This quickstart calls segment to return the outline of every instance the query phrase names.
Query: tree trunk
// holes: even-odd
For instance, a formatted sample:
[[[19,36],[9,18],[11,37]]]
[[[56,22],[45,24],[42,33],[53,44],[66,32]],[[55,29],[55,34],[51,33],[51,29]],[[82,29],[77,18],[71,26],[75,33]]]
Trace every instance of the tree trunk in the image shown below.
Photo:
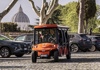
[[[88,20],[86,18],[85,22],[86,21],[84,30],[85,30],[86,35],[88,32],[87,33],[88,27]]]
[[[0,14],[0,34],[2,31],[2,25],[1,21],[4,16],[8,13],[17,2],[19,0],[13,0],[5,10],[1,13]]]
[[[46,0],[42,0],[42,4],[41,9],[40,11],[37,10],[34,4],[33,0],[29,0],[32,5],[33,8],[35,12],[39,17],[39,25],[44,24],[46,24],[48,20],[51,16],[55,10],[58,5],[58,0],[50,0],[50,3],[47,3]],[[48,4],[49,4],[49,5],[48,6]]]
[[[80,5],[79,14],[79,18],[78,29],[78,33],[83,33],[84,31],[83,30],[84,20],[84,16],[83,18],[84,14],[84,0],[80,0]]]

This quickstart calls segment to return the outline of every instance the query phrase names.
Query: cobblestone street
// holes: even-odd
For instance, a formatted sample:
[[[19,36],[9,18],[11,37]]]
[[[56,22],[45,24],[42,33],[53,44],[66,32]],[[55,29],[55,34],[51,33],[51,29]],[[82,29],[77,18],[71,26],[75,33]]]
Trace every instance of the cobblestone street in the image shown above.
[[[64,57],[60,57],[59,62],[54,62],[52,57],[52,59],[39,59],[38,58],[37,63],[32,63],[31,60],[31,55],[25,55],[21,58],[17,58],[14,56],[9,57],[11,58],[1,58],[0,56],[0,70],[100,70],[100,52],[96,51],[98,52],[86,52],[72,53],[72,59],[70,60],[66,60],[66,58]]]

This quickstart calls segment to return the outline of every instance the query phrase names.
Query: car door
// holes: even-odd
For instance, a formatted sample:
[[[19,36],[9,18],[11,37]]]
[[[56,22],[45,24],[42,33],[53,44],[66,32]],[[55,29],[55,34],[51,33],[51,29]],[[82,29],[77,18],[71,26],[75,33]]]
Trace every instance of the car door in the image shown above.
[[[24,42],[26,38],[26,35],[20,35],[22,36],[18,36],[18,37],[14,39],[15,41]]]

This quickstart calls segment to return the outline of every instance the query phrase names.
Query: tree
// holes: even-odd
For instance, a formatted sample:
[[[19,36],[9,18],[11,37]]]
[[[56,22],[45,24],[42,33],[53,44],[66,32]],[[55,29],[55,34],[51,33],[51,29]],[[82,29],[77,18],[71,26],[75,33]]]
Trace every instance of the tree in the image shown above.
[[[78,29],[78,33],[83,33],[83,29],[84,21],[84,16],[83,18],[84,14],[84,1],[86,0],[80,0],[79,5],[79,18]]]
[[[62,20],[59,18],[61,15],[61,10],[60,9],[56,9],[51,16],[47,21],[47,24],[62,24]],[[39,24],[39,19],[37,17],[36,22],[37,20],[36,24]]]
[[[57,9],[59,9],[61,11],[60,14],[59,18],[61,21],[62,25],[68,26],[71,33],[72,32],[77,32],[78,28],[78,16],[76,12],[76,10],[77,2],[69,2],[68,4],[61,6],[63,5],[59,5]]]
[[[84,21],[83,20],[84,23],[83,26],[84,26],[84,31],[85,31],[85,33],[87,33],[87,28],[88,28],[88,20],[92,18],[95,16],[95,13],[96,13],[96,3],[95,3],[95,0],[82,0],[82,1],[80,1],[80,5],[77,6],[78,7],[77,10],[78,10],[80,11],[83,10],[84,13],[83,14],[82,17],[79,17],[79,23],[81,18],[84,18]],[[83,4],[83,9],[81,8],[82,5],[81,5],[81,2]],[[80,16],[80,12],[77,11],[77,13],[79,13],[79,16]],[[80,9],[79,9],[80,8]],[[84,21],[85,21],[85,22]],[[82,24],[82,23],[81,23]]]
[[[9,5],[4,11],[0,13],[0,21],[1,23],[2,18],[8,13],[17,2],[19,0],[13,0]],[[2,25],[0,22],[0,32],[1,34],[2,29]]]
[[[48,20],[47,23],[56,24],[62,24],[62,20],[59,18],[61,15],[61,10],[60,9],[56,9]]]
[[[43,24],[42,23],[46,24],[48,20],[51,16],[55,10],[58,5],[58,0],[51,0],[48,4],[48,2],[45,1],[47,0],[42,0],[42,4],[40,12],[39,9],[38,11],[34,4],[34,1],[33,0],[29,0],[31,3],[34,10],[39,17],[39,25]]]
[[[87,33],[87,29],[89,24],[88,25],[88,20],[94,17],[95,17],[96,11],[96,5],[95,0],[90,0],[92,1],[88,0],[85,0],[85,19],[84,17],[85,21],[85,26],[84,24],[85,29],[85,33]],[[91,13],[90,14],[90,12],[91,12]]]
[[[18,32],[21,31],[17,28],[17,24],[9,22],[5,23],[2,23],[2,31],[5,32]]]

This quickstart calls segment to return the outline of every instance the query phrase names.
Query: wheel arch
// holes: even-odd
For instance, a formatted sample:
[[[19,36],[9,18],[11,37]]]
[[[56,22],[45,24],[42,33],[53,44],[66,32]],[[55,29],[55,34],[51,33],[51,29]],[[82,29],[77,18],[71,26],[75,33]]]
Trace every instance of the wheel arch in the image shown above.
[[[70,46],[72,52],[72,45],[76,45],[78,48],[78,52],[80,49],[80,48],[78,44],[76,43],[72,43]]]
[[[11,55],[12,53],[11,48],[10,47],[5,45],[6,46],[2,46],[1,45],[0,50],[4,47],[8,48],[10,52]]]
[[[59,50],[57,49],[53,50],[50,51],[50,56],[53,56],[54,55],[54,51],[58,51],[59,53]]]
[[[70,47],[74,44],[78,46],[79,50],[80,49],[79,45],[77,43],[73,43],[69,45],[71,46]]]

